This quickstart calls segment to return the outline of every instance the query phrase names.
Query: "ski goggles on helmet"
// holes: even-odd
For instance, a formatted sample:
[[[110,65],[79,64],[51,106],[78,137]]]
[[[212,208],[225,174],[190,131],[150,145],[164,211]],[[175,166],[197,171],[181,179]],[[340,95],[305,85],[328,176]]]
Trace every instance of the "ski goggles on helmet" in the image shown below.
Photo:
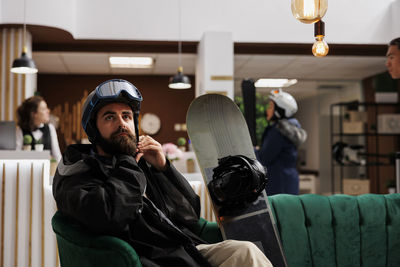
[[[94,94],[84,111],[82,122],[84,130],[91,117],[93,111],[97,105],[103,101],[108,102],[112,102],[112,100],[116,100],[119,98],[124,98],[135,111],[140,111],[140,103],[143,99],[141,94],[137,88],[131,83],[125,80],[119,79],[113,79],[104,82],[97,86]]]

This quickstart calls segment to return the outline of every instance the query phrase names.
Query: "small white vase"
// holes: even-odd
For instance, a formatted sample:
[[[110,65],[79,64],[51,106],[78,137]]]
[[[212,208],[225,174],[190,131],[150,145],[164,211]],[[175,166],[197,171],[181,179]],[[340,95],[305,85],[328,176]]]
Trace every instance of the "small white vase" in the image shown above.
[[[397,193],[396,192],[396,188],[394,187],[389,187],[388,189],[388,193],[391,194]]]
[[[45,144],[35,144],[35,151],[43,151],[44,145]]]

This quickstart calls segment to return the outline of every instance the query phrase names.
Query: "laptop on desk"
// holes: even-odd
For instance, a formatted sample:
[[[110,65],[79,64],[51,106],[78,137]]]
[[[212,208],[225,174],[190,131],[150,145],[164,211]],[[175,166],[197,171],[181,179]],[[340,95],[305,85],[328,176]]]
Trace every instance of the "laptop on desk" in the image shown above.
[[[0,150],[15,150],[16,148],[16,126],[14,121],[0,121]]]

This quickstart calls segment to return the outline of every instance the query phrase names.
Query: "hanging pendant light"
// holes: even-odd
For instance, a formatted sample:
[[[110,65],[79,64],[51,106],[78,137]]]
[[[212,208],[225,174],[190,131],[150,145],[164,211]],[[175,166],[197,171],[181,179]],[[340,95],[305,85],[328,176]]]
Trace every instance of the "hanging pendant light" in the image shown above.
[[[325,27],[324,21],[320,20],[314,24],[314,35],[316,39],[316,40],[313,45],[312,50],[313,55],[317,57],[324,57],[328,54],[329,50],[329,46],[328,45],[324,39],[325,33]]]
[[[179,6],[178,10],[179,12],[178,16],[179,20],[179,25],[178,30],[179,34],[178,51],[178,61],[179,65],[177,74],[170,78],[169,84],[169,88],[174,89],[187,89],[191,88],[191,85],[190,80],[187,76],[183,74],[183,68],[181,64],[181,56],[182,50],[181,45],[182,47],[181,40],[181,9],[180,0],[178,0]]]
[[[26,13],[26,0],[24,0],[24,6],[23,37],[23,49],[22,53],[20,57],[14,60],[11,68],[11,72],[21,74],[28,74],[37,73],[38,71],[34,62],[27,54],[26,37],[26,25],[25,21]]]
[[[314,23],[320,20],[325,14],[327,10],[328,4],[328,0],[292,0],[291,3],[291,8],[293,16],[298,20],[303,23],[309,24]]]
[[[183,69],[180,65],[180,67],[178,67],[178,72],[177,74],[170,78],[169,87],[169,88],[174,89],[187,89],[191,88],[191,86],[190,79],[185,75],[183,75]]]
[[[11,72],[21,74],[30,74],[37,73],[38,71],[34,62],[31,58],[30,59],[26,53],[26,47],[24,47],[23,51],[20,57],[14,60],[12,65]]]

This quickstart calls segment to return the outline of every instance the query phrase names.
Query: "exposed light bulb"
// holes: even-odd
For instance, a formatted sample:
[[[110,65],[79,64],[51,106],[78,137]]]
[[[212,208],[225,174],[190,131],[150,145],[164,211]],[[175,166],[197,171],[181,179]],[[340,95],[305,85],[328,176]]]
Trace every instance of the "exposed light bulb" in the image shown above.
[[[309,24],[314,23],[320,20],[325,14],[327,10],[328,6],[328,0],[291,0],[291,8],[293,16],[298,20],[303,23]]]
[[[329,51],[329,47],[325,40],[323,36],[316,36],[316,40],[313,45],[312,50],[313,55],[317,57],[323,57],[327,55]]]

